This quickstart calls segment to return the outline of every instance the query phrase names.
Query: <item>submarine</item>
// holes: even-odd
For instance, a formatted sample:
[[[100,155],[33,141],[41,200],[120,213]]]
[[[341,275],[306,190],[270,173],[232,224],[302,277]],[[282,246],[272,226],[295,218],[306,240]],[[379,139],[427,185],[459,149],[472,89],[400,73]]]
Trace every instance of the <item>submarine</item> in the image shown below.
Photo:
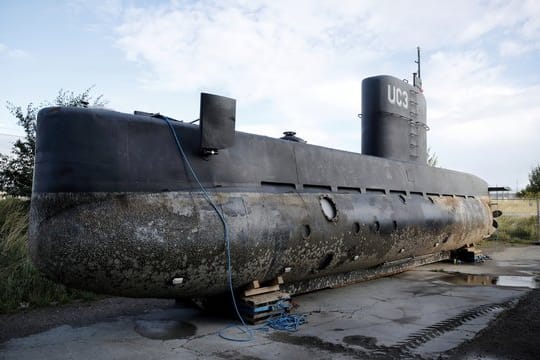
[[[280,139],[236,131],[236,100],[212,94],[201,93],[199,124],[177,121],[160,114],[138,112],[128,114],[100,108],[50,107],[39,110],[34,177],[30,212],[29,247],[33,264],[48,278],[72,287],[108,294],[131,297],[204,298],[229,292],[229,284],[237,290],[256,280],[263,282],[282,277],[284,288],[293,294],[342,285],[399,272],[421,264],[448,259],[452,252],[488,237],[494,230],[487,183],[474,175],[427,165],[427,144],[426,102],[418,69],[411,82],[385,75],[369,77],[362,81],[362,154],[308,144],[291,132]]]

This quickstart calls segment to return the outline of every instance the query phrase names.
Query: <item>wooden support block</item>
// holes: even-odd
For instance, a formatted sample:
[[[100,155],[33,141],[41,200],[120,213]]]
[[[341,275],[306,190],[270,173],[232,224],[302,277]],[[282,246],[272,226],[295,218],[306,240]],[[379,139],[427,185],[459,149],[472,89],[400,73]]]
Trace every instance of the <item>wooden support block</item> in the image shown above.
[[[292,308],[291,298],[289,293],[279,291],[279,284],[283,282],[281,278],[277,278],[271,283],[276,283],[273,285],[251,289],[244,291],[245,296],[240,298],[239,306],[239,310],[243,318],[250,324],[256,324],[263,323],[273,316],[277,316],[287,312]]]
[[[258,313],[263,313],[271,311],[284,311],[290,309],[292,306],[290,300],[282,300],[277,302],[261,305],[254,305],[244,304],[239,306],[240,312],[244,315],[250,315]]]
[[[266,293],[277,291],[279,291],[279,285],[271,285],[273,286],[262,287],[251,289],[245,290],[244,292],[244,296],[251,296]]]
[[[243,314],[250,314],[261,313],[278,310],[280,311],[289,310],[292,306],[290,300],[285,300],[272,304],[268,304],[260,306],[248,306],[246,305],[240,306],[240,312]]]
[[[251,324],[259,324],[267,322],[270,318],[275,317],[281,316],[283,314],[288,312],[288,310],[282,309],[277,309],[275,310],[258,313],[248,314],[244,314],[246,313],[241,314],[243,319]]]
[[[290,296],[287,292],[276,291],[275,292],[267,293],[245,297],[241,298],[240,300],[245,303],[251,306],[260,306],[266,304],[271,304],[277,302],[281,300],[289,300]]]
[[[244,291],[249,291],[254,289],[258,289],[260,288],[260,284],[258,280],[254,280],[249,283],[249,284],[245,286]]]
[[[272,317],[272,315],[268,315],[263,317],[257,318],[256,319],[244,316],[243,317],[246,322],[252,325],[257,325],[266,323],[268,320],[268,319]]]
[[[283,278],[280,276],[278,276],[278,277],[272,280],[269,285],[280,285],[284,283]]]

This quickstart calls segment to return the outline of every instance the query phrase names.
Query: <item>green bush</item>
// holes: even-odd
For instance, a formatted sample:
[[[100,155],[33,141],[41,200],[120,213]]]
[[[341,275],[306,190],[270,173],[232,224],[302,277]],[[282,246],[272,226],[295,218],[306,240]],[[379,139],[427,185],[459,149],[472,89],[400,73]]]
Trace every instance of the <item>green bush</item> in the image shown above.
[[[28,213],[30,204],[29,200],[22,200],[15,198],[0,200],[0,313],[6,313],[33,306],[44,306],[65,303],[75,300],[90,300],[98,297],[91,293],[73,289],[55,283],[42,276],[34,267],[29,258],[27,245],[28,233]]]
[[[509,216],[502,216],[497,219],[499,226],[497,231],[495,234],[495,239],[512,242],[520,242],[529,243],[538,240],[537,225],[537,220],[536,216],[525,217]]]

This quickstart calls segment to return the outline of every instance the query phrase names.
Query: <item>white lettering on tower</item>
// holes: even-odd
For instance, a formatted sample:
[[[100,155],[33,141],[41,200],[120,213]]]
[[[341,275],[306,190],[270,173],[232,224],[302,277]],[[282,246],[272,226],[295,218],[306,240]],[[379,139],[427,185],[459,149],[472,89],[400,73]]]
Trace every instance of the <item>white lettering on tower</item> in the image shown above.
[[[393,85],[388,84],[387,87],[387,97],[390,104],[395,104],[406,109],[408,109],[408,92],[400,88]]]

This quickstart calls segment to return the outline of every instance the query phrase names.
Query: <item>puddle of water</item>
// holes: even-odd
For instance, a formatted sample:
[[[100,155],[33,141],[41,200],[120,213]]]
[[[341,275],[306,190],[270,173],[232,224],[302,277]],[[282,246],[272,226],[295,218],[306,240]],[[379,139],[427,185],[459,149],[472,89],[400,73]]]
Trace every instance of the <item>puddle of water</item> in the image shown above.
[[[160,340],[183,339],[195,335],[197,329],[196,326],[190,323],[172,320],[137,320],[134,330],[140,335],[155,340]]]
[[[530,267],[528,268],[533,268],[538,264],[534,263],[522,263],[515,261],[497,261],[496,263],[498,267],[512,267],[525,268]]]
[[[445,276],[442,280],[449,283],[456,285],[481,286],[492,286],[515,287],[536,288],[536,281],[534,276],[503,276],[481,275],[457,273]]]
[[[525,287],[533,289],[537,287],[535,277],[529,276],[499,276],[496,285],[500,286],[521,287]]]
[[[497,280],[497,276],[485,275],[464,274],[460,273],[456,273],[454,274],[450,274],[442,279],[444,281],[456,285],[472,285],[491,286],[495,285]]]

